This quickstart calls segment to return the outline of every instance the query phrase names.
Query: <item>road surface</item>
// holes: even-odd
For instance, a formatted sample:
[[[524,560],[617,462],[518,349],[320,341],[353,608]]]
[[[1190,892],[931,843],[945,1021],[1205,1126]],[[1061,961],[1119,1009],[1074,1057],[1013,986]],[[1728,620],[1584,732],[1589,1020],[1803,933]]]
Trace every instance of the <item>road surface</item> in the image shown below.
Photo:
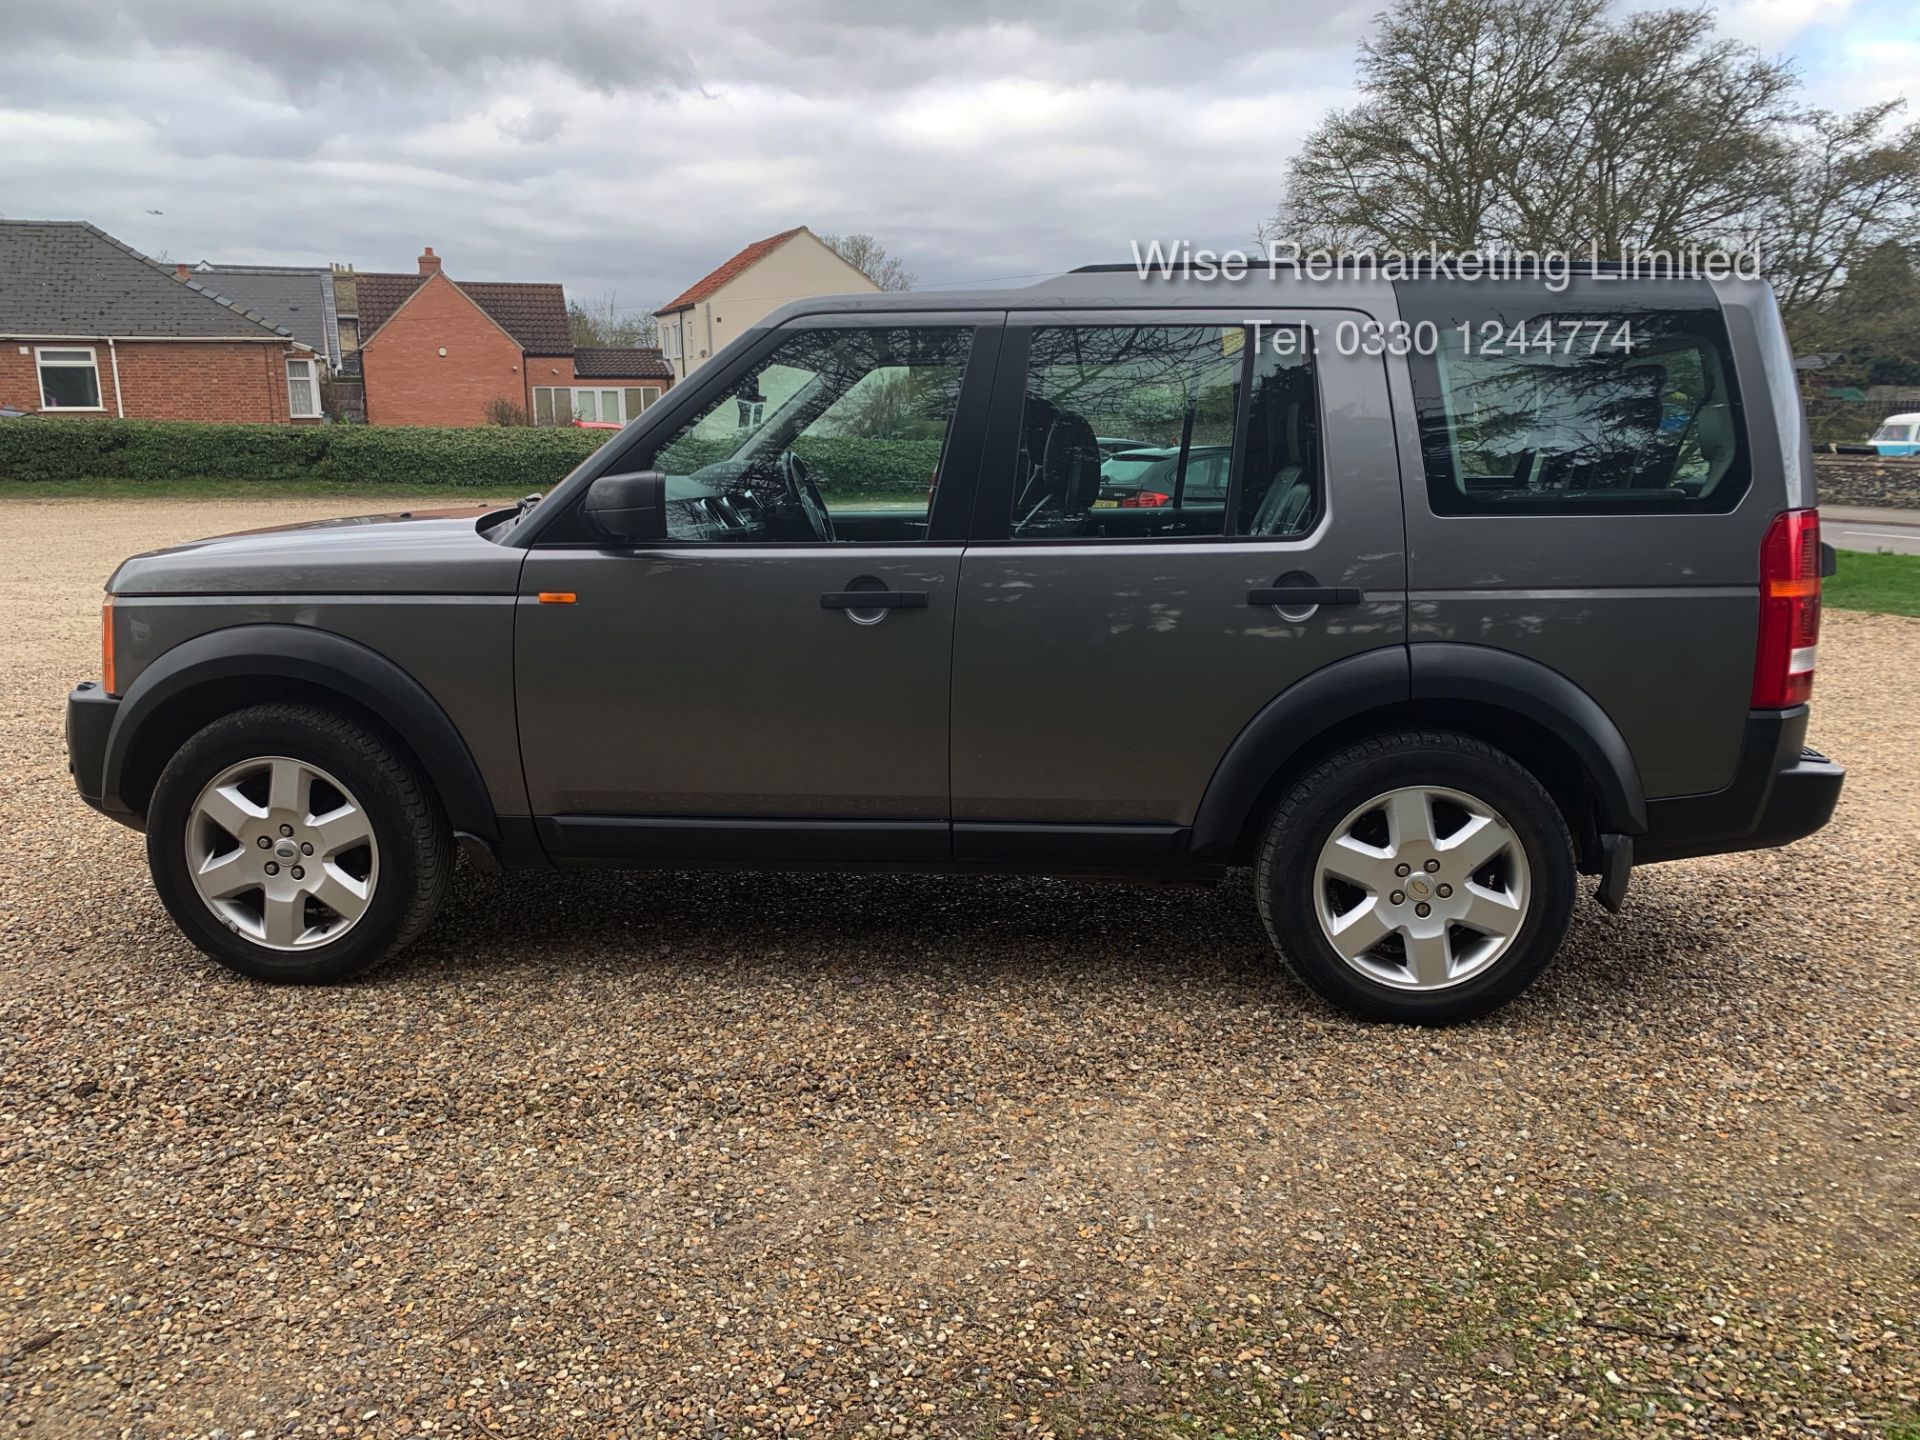
[[[1823,506],[1821,510],[1821,538],[1841,550],[1920,554],[1920,511],[1843,506]]]

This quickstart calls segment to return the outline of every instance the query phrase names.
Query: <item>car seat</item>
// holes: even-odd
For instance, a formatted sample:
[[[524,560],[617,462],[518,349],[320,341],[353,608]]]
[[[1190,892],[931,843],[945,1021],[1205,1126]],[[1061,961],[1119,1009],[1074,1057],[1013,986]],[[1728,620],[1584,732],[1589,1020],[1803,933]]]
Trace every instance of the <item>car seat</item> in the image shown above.
[[[1023,418],[1023,440],[1018,472],[1025,479],[1017,486],[1012,530],[1021,536],[1081,534],[1089,510],[1097,497],[1100,479],[1100,455],[1093,428],[1084,417],[1060,410],[1042,397],[1029,396]]]

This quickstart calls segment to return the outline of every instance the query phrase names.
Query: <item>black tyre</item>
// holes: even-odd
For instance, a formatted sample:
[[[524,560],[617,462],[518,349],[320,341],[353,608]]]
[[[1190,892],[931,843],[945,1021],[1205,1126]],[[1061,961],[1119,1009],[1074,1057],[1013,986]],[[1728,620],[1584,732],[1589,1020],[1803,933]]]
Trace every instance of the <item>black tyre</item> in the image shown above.
[[[148,859],[154,883],[171,916],[197,948],[236,971],[261,979],[302,983],[332,983],[363,973],[405,948],[430,922],[449,886],[454,859],[449,829],[426,782],[382,733],[359,721],[311,704],[270,702],[225,717],[200,730],[174,755],[157,782],[148,814]]]
[[[1485,1015],[1519,994],[1538,976],[1564,940],[1576,887],[1574,853],[1565,820],[1539,781],[1510,757],[1483,742],[1451,732],[1404,732],[1371,738],[1331,755],[1298,780],[1276,808],[1260,850],[1256,888],[1265,928],[1302,980],[1325,999],[1359,1018],[1423,1024],[1453,1023]]]

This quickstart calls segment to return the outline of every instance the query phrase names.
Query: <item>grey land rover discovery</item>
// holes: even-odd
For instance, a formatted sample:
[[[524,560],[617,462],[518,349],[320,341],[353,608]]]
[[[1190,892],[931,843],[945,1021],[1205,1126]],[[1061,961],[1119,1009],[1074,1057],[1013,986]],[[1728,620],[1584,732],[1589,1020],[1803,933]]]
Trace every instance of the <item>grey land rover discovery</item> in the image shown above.
[[[1482,1014],[1521,992],[1562,944],[1581,873],[1617,909],[1634,864],[1789,843],[1831,817],[1843,771],[1804,746],[1823,570],[1809,448],[1778,311],[1760,283],[1585,273],[1558,291],[1535,280],[1155,276],[1101,266],[1014,291],[815,299],[788,306],[706,363],[545,496],[514,508],[375,516],[224,537],[130,558],[107,583],[103,677],[72,692],[66,720],[72,774],[88,803],[145,833],[156,889],[192,943],[226,965],[266,980],[339,981],[393,955],[430,924],[460,849],[481,866],[829,867],[1208,880],[1249,865],[1268,934],[1310,987],[1356,1016],[1439,1023]],[[1173,456],[1152,487],[1103,485],[1102,436],[1138,436]],[[1199,451],[1226,477],[1185,490],[1186,457]]]

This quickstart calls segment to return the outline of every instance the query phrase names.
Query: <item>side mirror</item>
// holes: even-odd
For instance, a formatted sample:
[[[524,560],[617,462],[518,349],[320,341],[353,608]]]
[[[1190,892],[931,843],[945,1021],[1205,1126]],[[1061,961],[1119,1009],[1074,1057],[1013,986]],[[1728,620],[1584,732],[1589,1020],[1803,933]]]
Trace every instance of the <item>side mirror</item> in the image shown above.
[[[591,529],[610,539],[633,543],[666,539],[667,533],[665,503],[665,477],[657,472],[645,472],[601,476],[592,482],[583,500],[582,515]]]

